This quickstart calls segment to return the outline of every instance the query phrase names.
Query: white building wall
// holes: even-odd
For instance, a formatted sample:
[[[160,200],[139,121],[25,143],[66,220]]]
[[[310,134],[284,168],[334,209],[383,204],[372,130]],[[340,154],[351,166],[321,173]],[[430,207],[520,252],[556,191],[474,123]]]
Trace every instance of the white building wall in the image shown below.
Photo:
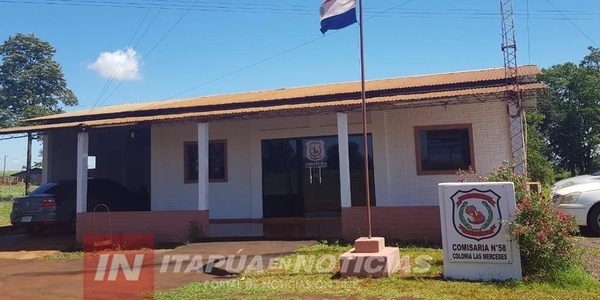
[[[269,139],[318,136],[337,136],[336,114],[308,116],[257,120],[209,123],[209,135],[211,140],[219,140],[223,139],[227,141],[227,158],[228,178],[227,182],[210,182],[209,187],[209,214],[211,219],[231,219],[262,218],[262,182],[261,141]],[[176,210],[197,209],[197,184],[184,184],[184,142],[197,140],[197,124],[186,125],[165,125],[152,127],[151,182],[152,210]],[[376,196],[378,202],[387,203],[387,190],[384,186],[387,181],[387,168],[376,166],[386,166],[385,135],[384,112],[372,112],[372,126],[374,152]],[[357,134],[362,132],[362,128],[360,114],[352,113],[349,117],[349,134]]]
[[[511,157],[506,106],[500,102],[440,107],[430,107],[369,112],[369,130],[373,136],[376,202],[378,206],[423,206],[438,205],[437,194],[437,184],[441,182],[455,182],[459,178],[455,175],[416,175],[416,162],[414,126],[458,124],[472,123],[476,168],[479,173],[484,174],[501,165],[502,161]],[[261,140],[281,138],[320,136],[333,136],[337,134],[336,114],[242,121],[209,123],[209,135],[211,140],[226,139],[227,145],[228,182],[209,183],[209,213],[211,219],[231,219],[262,218],[262,185]],[[152,126],[151,182],[152,210],[168,210],[197,209],[197,184],[184,184],[184,142],[197,140],[197,124]],[[357,134],[362,132],[360,113],[350,113],[349,118],[349,134]]]
[[[168,210],[197,209],[198,192],[196,183],[184,184],[184,142],[197,141],[197,124],[192,124],[173,126],[152,126],[152,152],[151,159],[152,169],[151,188],[153,210]],[[229,216],[233,218],[250,218],[251,211],[250,192],[250,162],[249,155],[251,130],[241,122],[233,123],[210,123],[209,128],[210,139],[227,139],[227,152],[228,182],[210,182],[209,187],[209,212],[211,218],[216,218]]]
[[[492,169],[500,167],[503,161],[512,157],[506,109],[506,104],[502,102],[488,102],[465,105],[452,105],[445,107],[429,107],[393,110],[387,111],[385,115],[387,131],[387,137],[389,173],[388,180],[390,205],[397,206],[417,206],[438,205],[437,184],[443,182],[456,182],[459,178],[455,175],[417,175],[414,126],[462,124],[472,124],[474,149],[475,169],[480,174],[488,174]]]

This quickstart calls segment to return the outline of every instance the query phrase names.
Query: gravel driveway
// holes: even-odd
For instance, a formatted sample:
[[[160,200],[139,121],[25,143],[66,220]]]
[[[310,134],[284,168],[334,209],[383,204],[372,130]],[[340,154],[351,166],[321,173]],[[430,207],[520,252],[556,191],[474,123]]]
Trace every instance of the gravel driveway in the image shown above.
[[[598,280],[600,280],[600,237],[596,236],[590,230],[586,228],[582,228],[581,232],[583,237],[577,237],[576,239],[578,244],[583,247],[584,251],[583,259],[585,260],[585,266],[588,271]]]

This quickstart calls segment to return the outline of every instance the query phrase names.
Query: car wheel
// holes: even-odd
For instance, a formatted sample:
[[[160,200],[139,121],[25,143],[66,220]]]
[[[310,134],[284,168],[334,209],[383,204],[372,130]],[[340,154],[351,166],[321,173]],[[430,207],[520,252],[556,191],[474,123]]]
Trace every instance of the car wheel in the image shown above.
[[[590,211],[588,215],[588,223],[589,227],[593,230],[596,235],[600,236],[600,205],[595,205]]]

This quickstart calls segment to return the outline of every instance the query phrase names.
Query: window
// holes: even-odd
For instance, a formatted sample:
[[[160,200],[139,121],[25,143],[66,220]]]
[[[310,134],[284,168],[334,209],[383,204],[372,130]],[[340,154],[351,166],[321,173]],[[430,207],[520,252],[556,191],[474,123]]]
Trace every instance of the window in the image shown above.
[[[209,142],[209,182],[227,182],[227,161],[226,157],[227,153],[226,140],[215,140]],[[184,142],[184,183],[198,183],[198,142]]]
[[[454,174],[459,169],[468,169],[470,166],[474,168],[472,128],[471,124],[463,124],[459,125],[453,125],[431,126],[415,127],[416,152],[417,160],[417,175],[450,174]]]

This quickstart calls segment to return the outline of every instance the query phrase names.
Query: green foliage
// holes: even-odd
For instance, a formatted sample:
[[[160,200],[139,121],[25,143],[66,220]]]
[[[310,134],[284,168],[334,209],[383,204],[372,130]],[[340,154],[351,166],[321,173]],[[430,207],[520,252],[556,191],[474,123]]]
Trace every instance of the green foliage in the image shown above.
[[[529,112],[526,114],[527,128],[527,174],[530,180],[539,182],[543,185],[551,185],[554,181],[554,169],[547,157],[549,154],[549,149],[548,144],[540,130],[542,124],[545,117],[543,114],[536,112]]]
[[[2,60],[0,66],[0,127],[5,127],[19,125],[23,119],[33,118],[62,112],[60,104],[70,106],[77,105],[78,101],[73,92],[67,86],[61,67],[53,58],[56,51],[52,45],[31,34],[19,34],[9,37],[0,47],[0,56]]]
[[[515,193],[516,199],[522,199],[529,196],[529,192],[527,189],[527,185],[528,179],[524,176],[515,172],[514,170],[515,164],[508,161],[503,161],[503,165],[496,169],[492,170],[488,175],[484,176],[477,173],[470,169],[466,171],[460,170],[456,173],[459,177],[459,181],[464,182],[513,182],[515,187]]]
[[[522,199],[517,204],[516,220],[509,223],[510,232],[512,238],[519,241],[523,269],[524,273],[529,275],[552,276],[556,273],[576,266],[579,262],[579,255],[570,236],[578,231],[578,227],[573,216],[567,216],[556,210],[551,200],[537,195],[531,195],[531,197]]]
[[[505,160],[503,165],[486,176],[481,176],[471,171],[458,173],[462,180],[468,179],[487,182],[514,182],[517,206],[514,221],[507,222],[509,227],[509,234],[511,238],[518,241],[521,255],[523,274],[542,277],[551,277],[570,268],[577,267],[581,262],[580,256],[570,236],[578,232],[578,227],[573,216],[567,216],[558,211],[550,199],[546,198],[541,194],[531,193],[527,188],[527,177],[514,171],[514,166]]]
[[[560,172],[557,172],[554,177],[554,182],[556,182],[571,177],[571,173],[568,171],[564,171]]]
[[[593,172],[593,159],[598,155],[596,150],[600,144],[600,53],[598,48],[589,47],[590,52],[579,65],[570,62],[553,66],[543,70],[541,80],[547,84],[549,88],[546,96],[540,99],[538,107],[540,112],[544,114],[545,118],[540,127],[547,137],[552,153],[552,157],[560,167],[570,171],[572,176],[578,174],[584,174]]]

